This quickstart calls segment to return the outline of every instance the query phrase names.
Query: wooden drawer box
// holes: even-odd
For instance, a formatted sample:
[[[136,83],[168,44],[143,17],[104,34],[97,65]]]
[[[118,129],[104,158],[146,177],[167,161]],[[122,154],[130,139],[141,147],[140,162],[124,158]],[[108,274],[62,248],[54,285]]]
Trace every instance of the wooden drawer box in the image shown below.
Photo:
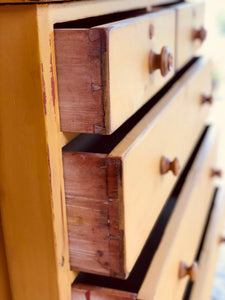
[[[137,17],[89,28],[75,28],[55,29],[55,47],[59,102],[60,124],[62,131],[108,134],[114,131],[143,105],[155,93],[159,90],[172,75],[172,58],[175,46],[175,10],[163,10],[159,12],[147,14]],[[161,54],[161,61],[156,54]],[[166,23],[167,31],[163,30]]]
[[[206,37],[206,30],[204,27],[204,3],[200,2],[201,3],[195,3],[189,4],[191,3],[180,4],[176,6],[176,17],[177,21],[176,32],[176,53],[175,66],[176,70],[178,70],[191,59],[196,52],[200,47]]]
[[[199,59],[180,79],[167,93],[125,137],[112,149],[100,148],[99,144],[108,146],[118,138],[116,134],[109,137],[105,136],[81,135],[69,144],[63,148],[63,156],[64,176],[68,222],[70,257],[71,266],[75,269],[123,278],[127,276],[131,270],[176,180],[175,176],[171,173],[163,175],[160,174],[164,155],[172,159],[179,157],[182,166],[185,164],[194,144],[203,129],[209,106],[200,103],[202,93],[207,92],[208,87],[199,83],[199,78],[205,79],[204,84],[209,80],[210,64]],[[175,168],[173,172],[177,175],[179,169]],[[191,88],[197,83],[196,89]],[[185,143],[182,142],[185,135]]]
[[[184,179],[184,184],[178,197],[174,200],[176,204],[159,244],[149,268],[141,285],[136,293],[130,291],[133,289],[132,283],[124,282],[124,286],[130,286],[130,290],[127,294],[122,287],[123,292],[117,290],[113,293],[111,289],[88,285],[88,279],[84,279],[78,280],[78,283],[74,283],[72,287],[72,299],[81,300],[86,293],[89,293],[89,299],[102,299],[106,300],[110,299],[138,299],[147,300],[152,299],[157,300],[168,299],[166,300],[182,299],[187,282],[188,276],[182,277],[186,273],[181,273],[181,268],[182,262],[191,265],[195,257],[195,255],[200,243],[208,213],[211,205],[214,189],[214,182],[211,176],[211,170],[214,165],[216,158],[216,147],[214,135],[209,132],[207,132],[192,166],[189,171],[188,176]],[[196,273],[193,267],[190,275],[193,280]],[[115,281],[110,287],[116,288],[119,283]],[[127,281],[137,279],[133,273],[133,279],[128,278]],[[91,279],[89,283],[94,281],[94,276],[89,276]],[[96,285],[101,280],[96,279]],[[101,282],[106,282],[103,278]],[[123,285],[120,279],[121,287]],[[87,285],[83,284],[87,282]]]

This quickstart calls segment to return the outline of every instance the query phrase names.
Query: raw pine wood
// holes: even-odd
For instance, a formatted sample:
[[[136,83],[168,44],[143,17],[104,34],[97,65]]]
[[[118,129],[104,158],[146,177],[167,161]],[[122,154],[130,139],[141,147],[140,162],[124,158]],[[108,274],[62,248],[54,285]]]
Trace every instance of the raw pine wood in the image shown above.
[[[167,46],[170,51],[174,54],[175,35],[175,12],[171,10],[164,10],[164,11],[152,13],[137,17],[86,29],[55,29],[55,38],[57,71],[59,98],[60,119],[61,130],[65,131],[97,133],[111,133],[115,130],[127,119],[143,105],[172,75],[173,70],[164,78],[157,69],[153,74],[149,75],[149,56],[151,48],[159,54],[164,46]],[[150,24],[154,24],[155,32],[154,37],[150,40],[149,33],[149,28]],[[165,34],[163,24],[167,24],[170,34]]]
[[[124,291],[115,290],[106,288],[99,287],[83,284],[79,284],[75,285],[72,285],[72,300],[87,300],[87,298],[90,300],[100,300],[98,299],[105,300],[136,300],[137,294]]]
[[[114,276],[119,277],[124,277],[123,270],[123,244],[121,241],[123,237],[123,230],[122,225],[118,217],[121,213],[118,200],[118,189],[121,185],[120,178],[120,160],[107,158],[106,155],[96,155],[81,153],[63,152],[64,174],[65,186],[67,201],[67,207],[68,229],[70,248],[70,258],[71,266],[85,271]]]
[[[5,300],[10,300],[12,299],[11,295],[9,279],[7,265],[6,259],[4,242],[2,230],[1,221],[1,215],[0,218],[0,299]]]
[[[210,175],[210,167],[215,162],[216,156],[215,140],[209,131],[207,136],[189,173],[184,186],[177,200],[177,204],[165,232],[160,245],[154,257],[138,295],[138,299],[147,299],[162,300],[160,299],[176,300],[181,299],[188,279],[188,277],[180,279],[178,275],[181,261],[185,261],[188,266],[192,264],[197,251],[212,198],[213,192],[213,181]]]
[[[119,235],[117,254],[120,259],[121,271],[113,276],[121,277],[127,275],[131,270],[177,178],[171,173],[160,175],[160,162],[162,154],[171,157],[179,156],[182,169],[198,137],[203,129],[208,110],[199,104],[200,93],[193,94],[188,92],[190,86],[195,84],[198,78],[209,68],[209,64],[200,60],[191,69],[131,131],[108,155],[80,152],[72,152],[63,151],[65,191],[66,195],[70,249],[70,260],[72,267],[86,271],[109,275],[111,266],[103,265],[97,258],[96,254],[101,244],[104,249],[109,248],[108,241],[105,237],[107,230],[107,214],[104,212],[104,222],[100,221],[96,222],[95,210],[92,214],[95,198],[101,206],[100,210],[96,208],[96,212],[102,216],[101,210],[105,211],[109,201],[112,205],[117,203],[109,200],[115,196],[107,194],[105,166],[98,160],[118,159],[122,161],[118,166],[119,170],[116,177],[111,179],[118,184],[115,189],[121,191],[117,196],[119,209],[114,211],[115,224],[109,222],[109,228],[113,230],[120,224],[119,230],[124,228],[124,234]],[[96,241],[90,230],[85,230],[92,237],[88,239],[79,234],[84,230],[85,225],[101,228],[104,232],[100,240],[98,234],[96,238],[99,246],[95,245]],[[77,220],[83,220],[82,204],[86,210],[88,205],[90,212],[85,222]],[[186,143],[179,143],[185,135]],[[123,252],[118,252],[118,249],[124,249],[124,257],[122,256]],[[121,172],[121,180],[117,177]],[[90,258],[94,260],[90,265]],[[89,256],[85,255],[88,249]],[[86,200],[91,202],[87,205]],[[174,115],[178,116],[175,120]]]
[[[13,299],[22,300],[28,299],[37,300],[67,300],[71,299],[67,237],[67,230],[65,220],[65,209],[61,151],[59,141],[59,119],[57,109],[57,94],[55,80],[53,49],[53,33],[48,22],[48,6],[24,5],[5,5],[0,7],[1,14],[0,23],[0,44],[5,46],[0,47],[0,63],[1,67],[0,76],[0,116],[1,138],[0,165],[1,189],[1,215],[10,284]]]
[[[219,238],[221,234],[222,230],[222,226],[224,225],[225,213],[225,195],[223,190],[219,189],[217,193],[209,225],[203,247],[201,253],[199,264],[198,279],[193,286],[193,288],[190,296],[190,300],[209,300],[211,296],[212,285],[215,273],[215,272],[220,244],[219,243]]]
[[[180,69],[182,66],[190,60],[199,48],[202,43],[199,39],[193,41],[193,30],[199,30],[204,24],[204,2],[198,3],[190,3],[180,4],[176,6],[176,16],[177,20],[176,31],[176,60],[175,58],[176,66],[176,70]]]
[[[107,84],[103,81],[101,68],[107,68],[104,57],[106,50],[104,30],[95,31],[82,29],[70,30],[67,29],[63,30],[59,29],[55,31],[55,44],[57,72],[60,117],[60,126],[63,131],[88,132],[91,133],[105,133],[104,122],[104,108],[103,104],[104,94],[104,85]]]

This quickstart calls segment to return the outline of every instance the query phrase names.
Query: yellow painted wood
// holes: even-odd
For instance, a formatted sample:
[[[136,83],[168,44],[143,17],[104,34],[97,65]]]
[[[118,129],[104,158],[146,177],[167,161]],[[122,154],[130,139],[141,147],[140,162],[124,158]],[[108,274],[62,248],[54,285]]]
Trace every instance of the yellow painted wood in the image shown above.
[[[182,168],[184,166],[204,126],[209,107],[200,105],[200,91],[206,88],[203,86],[199,85],[199,78],[206,76],[206,82],[209,81],[209,74],[210,64],[200,60],[197,64],[192,67],[157,104],[131,131],[113,150],[109,155],[113,157],[122,157],[123,167],[123,186],[125,239],[126,265],[127,272],[130,272],[149,234],[149,232],[157,218],[177,178],[170,172],[164,176],[160,175],[160,160],[162,155],[168,156],[172,160],[177,156],[180,160]],[[192,89],[191,86],[196,84],[200,90]],[[185,143],[182,142],[185,135]]]
[[[0,299],[3,300],[10,300],[12,299],[11,295],[9,279],[8,274],[7,264],[6,260],[5,251],[4,241],[2,231],[1,220],[1,216],[0,219]]]
[[[190,60],[199,48],[201,46],[201,42],[198,40],[192,40],[192,29],[200,29],[200,27],[204,25],[204,3],[200,2],[201,3],[188,3],[180,4],[176,6],[176,16],[177,20],[176,33],[176,70],[180,69],[182,66]]]
[[[224,192],[221,187],[217,193],[209,225],[201,253],[199,264],[199,268],[197,280],[194,285],[190,296],[190,300],[209,300],[211,296],[212,285],[214,278],[218,255],[220,243],[219,244],[219,239],[222,234],[222,226],[224,225],[225,215],[225,196]]]
[[[2,226],[5,239],[5,244],[11,288],[13,299],[46,300],[70,299],[70,276],[67,243],[67,232],[65,211],[61,154],[59,135],[59,123],[58,118],[54,63],[54,58],[51,54],[53,47],[53,36],[52,27],[48,21],[48,6],[22,6],[1,6],[0,31],[0,122],[1,134],[0,157],[1,199]]]
[[[161,74],[159,69],[150,75],[149,66],[149,61],[150,51],[152,50],[159,54],[164,46],[167,46],[174,56],[175,40],[175,14],[174,10],[162,10],[162,11],[147,15],[146,17],[134,18],[124,22],[117,22],[104,25],[104,27],[109,28],[108,36],[109,70],[108,80],[109,84],[109,96],[110,102],[106,104],[105,110],[110,113],[109,128],[113,131],[146,102],[171,78],[174,72],[170,71],[164,78]],[[154,26],[154,34],[151,40],[149,34],[150,24]],[[166,24],[167,30],[164,29]]]
[[[49,17],[52,24],[90,17],[106,14],[118,12],[135,9],[144,8],[149,6],[152,0],[138,0],[140,1],[132,0],[95,0],[93,1],[77,1],[69,3],[59,4],[53,4],[49,6]]]
[[[181,299],[188,279],[188,277],[179,279],[178,275],[180,262],[183,261],[190,265],[192,264],[196,254],[204,227],[209,208],[211,203],[213,192],[213,180],[210,176],[210,170],[216,158],[216,154],[215,141],[209,132],[205,141],[200,150],[194,164],[189,172],[186,182],[179,195],[175,209],[168,224],[160,245],[154,257],[138,295],[138,299],[144,300],[149,299],[159,300],[164,299],[173,300],[177,300]]]

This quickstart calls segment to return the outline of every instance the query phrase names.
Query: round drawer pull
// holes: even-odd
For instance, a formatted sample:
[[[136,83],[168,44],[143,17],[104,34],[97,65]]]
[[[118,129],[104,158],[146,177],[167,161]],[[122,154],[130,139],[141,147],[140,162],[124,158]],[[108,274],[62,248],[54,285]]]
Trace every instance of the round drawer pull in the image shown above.
[[[194,29],[193,32],[193,40],[198,39],[202,42],[206,39],[207,33],[206,29],[203,27],[201,27],[201,28],[197,30],[198,29]]]
[[[160,172],[162,175],[167,173],[168,171],[172,171],[172,172],[176,177],[179,173],[181,168],[180,165],[179,159],[177,157],[172,161],[169,160],[166,156],[162,156],[161,158],[160,165]]]
[[[161,73],[161,74],[163,77],[167,75],[172,69],[173,63],[173,56],[171,52],[169,50],[167,46],[164,46],[162,49],[160,54],[157,54],[155,51],[151,50],[150,55],[149,62],[149,66],[150,74],[152,74],[155,70],[160,69]]]
[[[222,171],[220,169],[212,168],[211,171],[211,177],[220,177],[221,179],[222,175]]]
[[[180,264],[179,273],[179,277],[180,279],[188,275],[189,275],[190,279],[190,281],[194,282],[196,279],[198,266],[196,262],[192,262],[194,263],[190,266],[189,266],[184,262],[182,261]]]
[[[203,94],[201,97],[201,102],[202,104],[207,103],[212,104],[213,102],[213,97],[211,96],[207,96]]]
[[[224,243],[225,241],[225,236],[220,236],[219,239],[219,243]]]

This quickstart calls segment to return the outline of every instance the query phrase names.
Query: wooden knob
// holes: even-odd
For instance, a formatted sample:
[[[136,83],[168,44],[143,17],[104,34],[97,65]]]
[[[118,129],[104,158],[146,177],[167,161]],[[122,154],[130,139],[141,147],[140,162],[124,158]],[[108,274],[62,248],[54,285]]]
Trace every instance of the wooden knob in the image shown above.
[[[173,56],[171,52],[169,50],[167,46],[164,46],[162,49],[160,54],[158,54],[152,50],[151,50],[150,54],[149,63],[149,67],[150,73],[153,73],[155,70],[160,69],[161,73],[161,74],[163,77],[167,75],[172,69],[173,63]]]
[[[222,177],[222,171],[220,169],[212,168],[211,171],[211,177]]]
[[[201,102],[202,104],[207,103],[212,104],[213,102],[213,97],[211,96],[207,96],[203,94],[201,97]]]
[[[190,281],[194,282],[195,281],[197,276],[197,272],[198,266],[196,262],[195,262],[190,266],[189,266],[184,262],[182,261],[180,264],[179,273],[179,277],[180,279],[188,275],[190,277]]]
[[[161,158],[160,165],[160,172],[162,175],[167,173],[168,171],[172,171],[175,176],[177,176],[179,173],[181,168],[180,165],[179,159],[177,157],[172,161],[169,160],[166,156],[162,156]]]
[[[198,29],[194,29],[193,32],[193,40],[198,39],[202,42],[206,39],[207,33],[206,29],[203,27],[201,27],[201,28],[197,30]]]
[[[220,236],[219,239],[219,243],[224,243],[225,241],[225,236]]]

